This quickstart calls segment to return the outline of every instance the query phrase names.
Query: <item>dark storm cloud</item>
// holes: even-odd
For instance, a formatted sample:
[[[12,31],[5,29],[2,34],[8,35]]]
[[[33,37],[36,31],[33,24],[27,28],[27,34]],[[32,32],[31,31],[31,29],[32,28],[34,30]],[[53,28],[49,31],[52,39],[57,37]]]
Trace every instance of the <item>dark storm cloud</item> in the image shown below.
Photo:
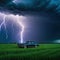
[[[60,39],[60,16],[59,18],[60,15],[55,14],[57,13],[60,14],[60,0],[0,0],[0,11],[2,11],[3,13],[3,11],[7,12],[11,13],[9,12],[16,14],[21,14],[19,15],[24,14],[22,15],[26,14],[25,15],[28,19],[27,18],[27,23],[25,24],[28,24],[28,27],[24,34],[24,39],[27,40],[34,40],[40,42],[44,42],[53,41],[55,39]],[[12,31],[13,28],[12,27],[10,32],[10,26],[12,25],[8,26],[8,30],[7,28],[8,32],[8,34],[9,36],[7,40],[9,40],[9,41],[12,40],[13,42],[13,38],[15,41],[15,38],[17,41],[17,37],[16,39],[15,37],[15,35],[18,33],[16,31],[13,33],[13,37],[11,33],[13,32]],[[3,39],[7,36],[5,36],[5,32],[4,28],[2,28],[2,32],[0,34],[3,34],[1,35],[0,36],[1,36],[0,38],[1,40],[5,40],[7,39]],[[17,26],[15,29],[16,30]],[[14,26],[16,26],[15,24]]]
[[[1,6],[0,10],[4,10],[2,9],[9,10],[11,13],[12,11],[16,13],[20,13],[20,11],[43,11],[41,10],[45,11],[49,11],[52,12],[53,11],[57,13],[59,13],[60,11],[60,0],[0,0],[0,8]]]

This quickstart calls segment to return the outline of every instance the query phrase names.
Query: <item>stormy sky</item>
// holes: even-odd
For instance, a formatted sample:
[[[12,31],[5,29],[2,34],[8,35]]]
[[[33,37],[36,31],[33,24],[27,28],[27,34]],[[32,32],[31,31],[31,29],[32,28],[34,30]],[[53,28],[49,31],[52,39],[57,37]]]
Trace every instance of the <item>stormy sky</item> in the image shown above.
[[[24,20],[24,23],[26,27],[24,33],[24,41],[31,40],[33,40],[39,42],[51,42],[51,43],[56,41],[54,40],[60,41],[60,0],[0,0],[0,12],[6,14],[22,15],[23,16],[27,18]],[[18,27],[20,26],[15,25],[17,24],[11,21],[13,20],[11,19],[5,23],[7,23],[7,30],[4,29],[4,26],[3,26],[1,31],[0,32],[0,42],[17,42],[19,39],[19,33],[18,35],[19,31],[20,30],[22,29]],[[8,33],[8,37],[6,40],[6,30]],[[0,16],[0,21],[3,17]],[[13,29],[12,24],[14,24],[14,27]],[[14,29],[14,32],[12,32],[13,30]],[[7,18],[6,18],[7,20],[9,19]]]

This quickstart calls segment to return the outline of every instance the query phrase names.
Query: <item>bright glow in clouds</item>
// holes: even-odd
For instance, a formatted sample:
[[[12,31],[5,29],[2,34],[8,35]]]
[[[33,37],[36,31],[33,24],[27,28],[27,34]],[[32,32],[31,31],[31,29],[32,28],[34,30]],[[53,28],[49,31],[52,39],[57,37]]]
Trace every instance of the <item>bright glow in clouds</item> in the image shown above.
[[[60,43],[60,40],[55,40],[54,43]]]
[[[22,3],[26,5],[29,4],[27,5],[32,5],[34,1],[32,0],[15,0],[11,1],[15,4],[19,4]]]
[[[6,27],[6,21],[7,19],[5,18],[9,17],[13,17],[15,19],[11,19],[15,21],[13,22],[15,22],[19,25],[20,25],[22,30],[21,30],[20,34],[20,38],[19,43],[23,43],[23,37],[24,27],[25,27],[22,22],[22,20],[26,17],[17,15],[9,14],[7,15],[3,13],[0,13],[0,15],[4,16],[3,17],[2,23],[1,21],[0,25],[0,30],[1,32],[1,27],[4,25],[5,30],[7,30]],[[6,40],[8,38],[7,31],[6,32]]]

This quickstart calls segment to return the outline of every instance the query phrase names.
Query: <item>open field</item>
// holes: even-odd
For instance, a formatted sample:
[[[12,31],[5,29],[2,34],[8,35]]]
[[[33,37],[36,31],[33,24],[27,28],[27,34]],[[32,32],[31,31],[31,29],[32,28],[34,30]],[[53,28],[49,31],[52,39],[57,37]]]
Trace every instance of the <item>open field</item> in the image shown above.
[[[36,48],[18,48],[17,44],[0,44],[0,60],[59,60],[60,58],[60,44],[39,44],[41,45]]]

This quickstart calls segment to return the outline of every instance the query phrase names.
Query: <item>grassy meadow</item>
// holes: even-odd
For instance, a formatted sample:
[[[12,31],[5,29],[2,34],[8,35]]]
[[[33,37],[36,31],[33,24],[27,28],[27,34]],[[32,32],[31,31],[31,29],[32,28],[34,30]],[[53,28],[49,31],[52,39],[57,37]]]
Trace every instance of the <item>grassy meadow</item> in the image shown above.
[[[60,44],[40,44],[38,47],[34,48],[18,48],[17,44],[0,44],[0,60],[59,60],[60,58]]]

